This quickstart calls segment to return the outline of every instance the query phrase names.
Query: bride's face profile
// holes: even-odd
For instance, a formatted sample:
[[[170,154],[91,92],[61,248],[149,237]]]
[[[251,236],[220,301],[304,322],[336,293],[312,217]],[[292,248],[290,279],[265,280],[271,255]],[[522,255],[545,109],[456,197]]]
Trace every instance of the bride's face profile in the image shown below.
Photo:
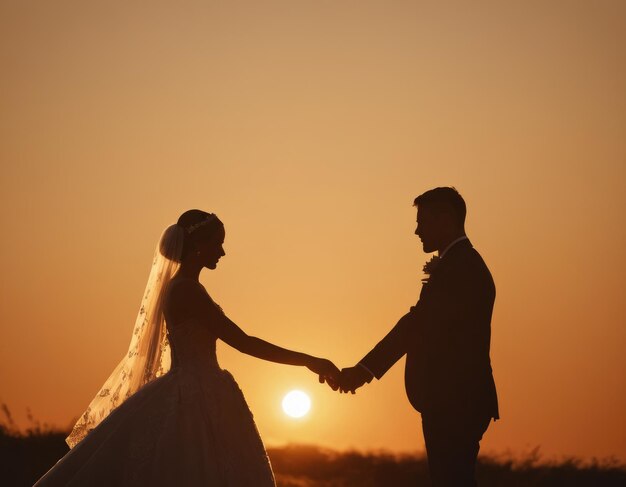
[[[220,228],[213,234],[211,238],[197,244],[198,250],[200,253],[203,267],[211,269],[215,269],[220,258],[225,255],[225,252],[223,246],[225,239],[225,230],[221,225]]]

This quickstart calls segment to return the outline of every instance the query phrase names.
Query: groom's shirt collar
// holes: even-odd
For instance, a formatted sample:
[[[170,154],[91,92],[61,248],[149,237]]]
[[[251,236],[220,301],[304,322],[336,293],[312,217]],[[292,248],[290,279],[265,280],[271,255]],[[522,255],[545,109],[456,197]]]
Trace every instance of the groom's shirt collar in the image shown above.
[[[464,240],[468,240],[468,236],[464,235],[460,237],[451,242],[439,255],[439,258],[442,259],[449,250],[456,244]]]

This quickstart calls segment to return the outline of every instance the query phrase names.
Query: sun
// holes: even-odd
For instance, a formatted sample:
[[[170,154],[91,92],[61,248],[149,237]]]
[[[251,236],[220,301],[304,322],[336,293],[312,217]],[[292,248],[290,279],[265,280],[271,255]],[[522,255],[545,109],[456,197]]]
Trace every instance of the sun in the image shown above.
[[[299,390],[292,390],[285,395],[282,402],[283,411],[289,416],[293,418],[300,418],[304,416],[309,412],[311,405],[311,400],[307,394]]]

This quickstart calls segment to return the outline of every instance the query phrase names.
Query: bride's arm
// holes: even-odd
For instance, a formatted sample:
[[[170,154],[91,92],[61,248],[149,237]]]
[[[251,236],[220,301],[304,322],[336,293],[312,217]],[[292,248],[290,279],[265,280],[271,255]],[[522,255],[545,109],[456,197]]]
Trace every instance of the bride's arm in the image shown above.
[[[338,377],[339,371],[331,361],[303,353],[280,347],[260,338],[248,335],[237,325],[224,314],[198,284],[187,281],[180,284],[174,291],[172,299],[197,316],[202,318],[216,335],[220,339],[237,350],[264,360],[285,364],[299,366],[305,366],[320,376]]]
[[[248,335],[238,326],[234,322],[224,315],[216,321],[214,328],[219,338],[234,348],[242,352],[256,357],[261,359],[284,364],[300,366],[305,366],[314,372],[320,375],[339,376],[339,371],[333,363],[328,360],[281,347],[260,338]]]

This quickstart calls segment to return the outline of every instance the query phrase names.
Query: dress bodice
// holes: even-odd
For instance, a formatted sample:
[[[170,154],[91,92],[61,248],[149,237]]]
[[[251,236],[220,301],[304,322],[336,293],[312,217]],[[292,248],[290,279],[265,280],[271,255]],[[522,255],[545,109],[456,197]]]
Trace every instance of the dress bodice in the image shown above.
[[[196,368],[219,368],[216,355],[216,343],[217,337],[211,332],[210,328],[207,324],[195,318],[190,318],[173,326],[167,325],[168,338],[170,345],[172,357],[172,368],[179,367],[187,368],[191,367]]]
[[[172,368],[181,367],[186,368],[206,368],[219,369],[216,354],[216,346],[217,336],[212,328],[212,320],[218,319],[223,316],[221,309],[211,298],[204,288],[196,280],[195,282],[202,290],[210,304],[210,309],[214,309],[215,313],[200,317],[192,315],[182,319],[174,315],[170,306],[169,295],[166,299],[164,312],[167,330],[167,334],[171,350],[171,360]]]

